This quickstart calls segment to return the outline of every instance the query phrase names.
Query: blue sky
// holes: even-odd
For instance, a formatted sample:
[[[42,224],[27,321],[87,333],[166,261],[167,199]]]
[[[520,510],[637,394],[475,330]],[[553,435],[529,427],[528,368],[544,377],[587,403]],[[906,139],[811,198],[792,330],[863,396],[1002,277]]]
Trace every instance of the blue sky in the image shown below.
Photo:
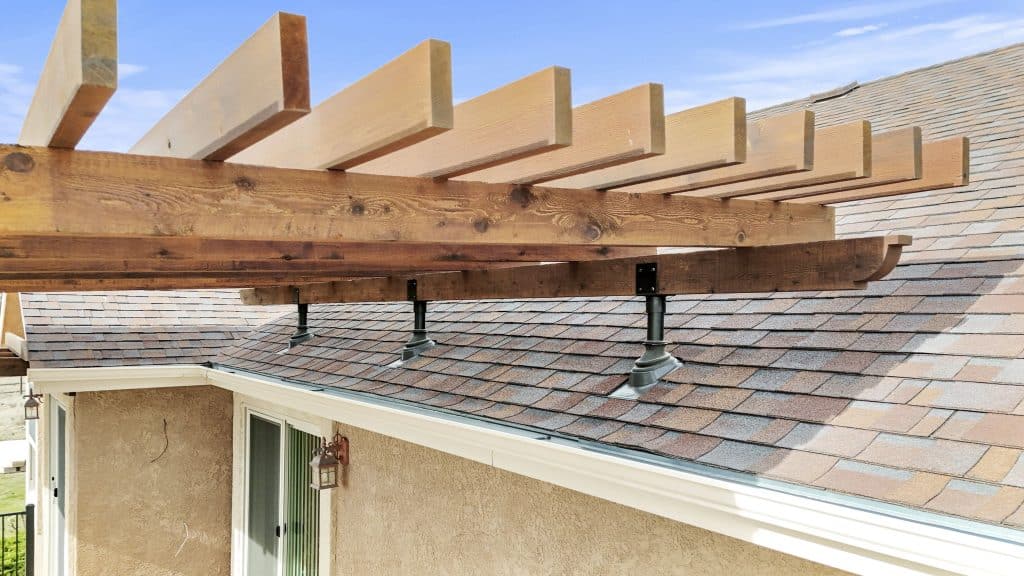
[[[194,1],[120,0],[119,5],[119,47],[122,70],[119,90],[87,136],[83,149],[126,150],[183,95],[278,9],[308,16],[313,102],[318,102],[429,36],[452,43],[455,97],[465,99],[554,64],[572,68],[574,101],[577,105],[649,81],[664,83],[668,112],[734,95],[747,97],[749,110],[800,97],[858,80],[862,82],[1024,40],[1024,0],[895,0],[855,2],[811,2],[557,1],[392,1],[296,0]],[[16,16],[0,20],[0,142],[14,142],[64,4],[63,0],[20,2]]]

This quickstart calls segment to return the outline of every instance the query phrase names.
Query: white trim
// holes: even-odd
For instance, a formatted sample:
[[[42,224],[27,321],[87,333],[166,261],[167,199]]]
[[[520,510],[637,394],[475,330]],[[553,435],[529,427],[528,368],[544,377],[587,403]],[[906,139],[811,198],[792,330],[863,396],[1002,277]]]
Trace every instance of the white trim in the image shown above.
[[[249,438],[250,414],[282,425],[282,451],[284,447],[286,425],[313,435],[328,438],[333,434],[333,424],[331,420],[314,416],[308,413],[290,410],[268,402],[236,392],[234,396],[233,452],[236,456],[233,463],[232,498],[232,529],[231,576],[246,576],[247,550],[246,528],[248,524],[248,492]],[[334,513],[332,492],[322,490],[319,494],[319,513],[318,572],[322,575],[331,574],[334,541],[333,522]],[[284,486],[284,468],[282,464],[280,486]],[[284,514],[285,503],[283,498],[280,503],[282,518]],[[283,547],[278,561],[284,561]]]
[[[1008,576],[1021,574],[1024,566],[1024,546],[977,535],[852,508],[758,486],[743,484],[617,457],[580,448],[411,411],[271,382],[258,377],[193,366],[194,382],[177,385],[214,385],[248,397],[247,402],[273,408],[276,413],[303,413],[329,421],[354,426],[499,468],[830,566],[861,574],[968,574]],[[103,369],[108,380],[147,382],[160,381],[166,367],[123,367]],[[78,376],[80,369],[73,369],[64,375],[73,382],[89,383]],[[30,378],[42,371],[50,382],[56,372],[30,370]],[[642,533],[622,536],[642,538]]]
[[[27,355],[28,351],[25,339],[11,332],[5,332],[3,340],[4,346],[22,359],[27,360]]]
[[[848,571],[865,574],[934,574],[953,573],[1019,575],[1024,564],[1024,546],[859,510],[755,486],[751,486],[660,467],[513,434],[279,384],[239,374],[208,369],[208,383],[291,408],[459,456],[689,524]]]
[[[205,385],[205,368],[197,365],[169,365],[163,366],[96,367],[92,368],[28,368],[28,378],[36,392],[55,394],[62,393],[141,389]]]

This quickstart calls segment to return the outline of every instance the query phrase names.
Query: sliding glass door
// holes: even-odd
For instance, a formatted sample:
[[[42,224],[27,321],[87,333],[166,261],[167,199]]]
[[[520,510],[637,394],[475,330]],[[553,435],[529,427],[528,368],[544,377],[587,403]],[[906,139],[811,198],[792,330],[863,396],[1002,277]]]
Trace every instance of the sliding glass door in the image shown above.
[[[310,487],[310,473],[309,462],[313,450],[319,443],[318,437],[302,430],[287,421],[250,413],[248,423],[247,494],[247,529],[246,576],[318,576],[319,493]]]

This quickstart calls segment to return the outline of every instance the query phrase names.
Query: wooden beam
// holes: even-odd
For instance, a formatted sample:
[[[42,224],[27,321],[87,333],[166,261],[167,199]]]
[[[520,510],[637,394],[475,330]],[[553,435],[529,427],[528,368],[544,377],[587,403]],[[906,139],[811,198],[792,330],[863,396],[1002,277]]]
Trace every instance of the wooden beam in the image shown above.
[[[185,97],[131,148],[131,153],[218,161],[225,160],[308,113],[310,109],[310,95],[306,22],[305,17],[278,12]]]
[[[665,128],[663,88],[660,84],[646,84],[576,108],[572,116],[572,146],[467,174],[462,179],[483,182],[504,182],[528,185],[536,184],[645,158],[665,152]]]
[[[117,17],[115,0],[68,0],[18,140],[23,145],[74,148],[79,142],[117,88]],[[16,18],[15,14],[9,13],[9,17]]]
[[[793,188],[745,196],[744,199],[765,200],[785,200],[834,192],[838,192],[921,178],[921,129],[917,127],[908,127],[873,135],[871,139],[871,175],[867,177]]]
[[[815,134],[813,112],[804,110],[761,119],[747,124],[747,151],[744,163],[661,179],[639,184],[617,188],[618,191],[638,193],[671,193],[695,190],[712,186],[744,181],[809,170],[813,168]]]
[[[634,248],[599,245],[519,245],[429,244],[394,242],[332,242],[233,240],[159,236],[149,237],[101,237],[52,235],[48,236],[0,236],[0,272],[18,260],[57,258],[72,262],[79,262],[91,259],[111,261],[138,260],[190,262],[196,267],[207,261],[259,260],[271,262],[323,261],[360,266],[380,266],[382,262],[399,263],[410,268],[498,262],[538,262],[594,260],[640,256],[654,253],[653,248]]]
[[[872,137],[870,123],[866,121],[857,121],[816,130],[814,141],[814,168],[808,171],[774,176],[745,182],[729,184],[686,192],[691,195],[722,198],[729,198],[785,190],[789,190],[826,183],[864,178],[871,175],[871,153]]]
[[[911,242],[907,236],[861,238],[780,246],[707,251],[595,262],[568,263],[500,269],[352,280],[300,286],[300,303],[406,301],[408,280],[416,279],[417,299],[429,301],[492,299],[548,298],[576,296],[636,296],[636,265],[642,263],[657,263],[657,293],[666,295],[700,293],[737,293],[863,289],[868,281],[885,277],[897,263],[903,246]],[[245,304],[281,304],[294,302],[293,286],[242,290],[241,297]]]
[[[356,167],[357,172],[388,175],[449,178],[567,146],[572,142],[572,116],[570,70],[559,67],[552,67],[457,105],[454,110],[454,128],[420,143]]]
[[[4,209],[0,214],[0,235],[166,236],[247,240],[288,240],[350,242],[392,242],[547,245],[692,246],[750,246],[832,239],[834,232],[834,211],[828,208],[780,203],[646,195],[611,194],[590,190],[571,190],[331,172],[266,168],[168,158],[23,147],[0,146],[0,187]]]
[[[682,174],[717,168],[746,161],[747,152],[746,119],[745,99],[740,98],[730,98],[671,114],[665,117],[665,154],[549,182],[553,187],[609,189]]]
[[[955,137],[922,144],[922,174],[921,179],[804,197],[786,201],[792,204],[815,204],[824,205],[919,192],[967,185],[969,181],[969,139],[962,137]]]
[[[0,346],[5,345],[7,338],[7,334],[12,334],[21,338],[25,337],[24,323],[22,311],[20,303],[20,295],[17,291],[7,292],[0,291],[0,295],[2,295],[2,305],[0,305]]]
[[[29,364],[21,358],[17,356],[11,351],[4,349],[0,349],[0,377],[11,377],[26,376]]]
[[[437,40],[427,40],[316,106],[311,113],[231,158],[231,162],[288,168],[345,170],[413,144],[453,128],[453,112],[450,44]]]

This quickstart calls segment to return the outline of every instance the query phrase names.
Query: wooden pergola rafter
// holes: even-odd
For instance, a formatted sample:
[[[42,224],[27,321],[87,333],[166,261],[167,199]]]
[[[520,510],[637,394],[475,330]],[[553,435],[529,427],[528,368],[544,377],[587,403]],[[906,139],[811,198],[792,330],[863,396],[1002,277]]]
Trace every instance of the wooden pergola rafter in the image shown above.
[[[96,69],[116,71],[115,0],[69,0],[18,145],[0,145],[0,291],[84,290],[249,287],[244,301],[258,303],[309,302],[406,299],[405,285],[414,278],[424,299],[517,298],[637,294],[632,269],[643,263],[658,265],[658,293],[855,289],[890,271],[908,237],[834,240],[834,209],[828,204],[966,184],[968,144],[963,138],[922,143],[921,130],[912,126],[874,135],[867,121],[816,127],[813,112],[803,110],[747,122],[745,100],[734,97],[665,116],[662,85],[646,84],[588,103],[572,106],[570,70],[553,66],[456,105],[452,97],[451,46],[439,40],[425,41],[316,106],[311,107],[305,18],[276,13],[147,133],[127,154],[72,150],[117,83]],[[678,247],[721,249],[677,255],[658,252]]]

